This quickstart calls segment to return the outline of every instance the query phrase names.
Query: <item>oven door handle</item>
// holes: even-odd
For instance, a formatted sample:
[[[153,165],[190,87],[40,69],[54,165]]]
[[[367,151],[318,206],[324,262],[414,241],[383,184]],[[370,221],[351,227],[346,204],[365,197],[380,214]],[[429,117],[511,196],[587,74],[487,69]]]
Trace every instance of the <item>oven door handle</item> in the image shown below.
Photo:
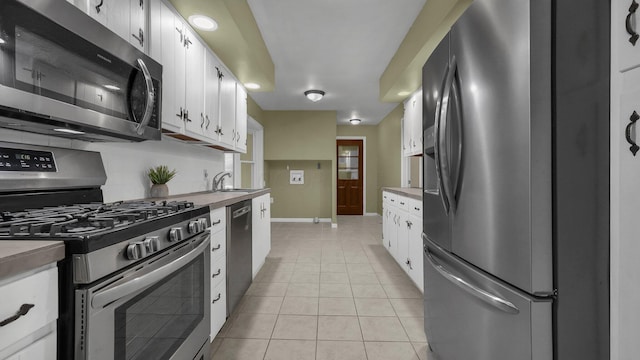
[[[198,236],[202,239],[200,244],[197,247],[186,254],[157,269],[126,282],[104,290],[94,294],[91,300],[91,305],[93,309],[98,309],[117,300],[142,290],[154,284],[178,270],[189,263],[203,253],[209,245],[209,239],[210,235],[208,231]]]

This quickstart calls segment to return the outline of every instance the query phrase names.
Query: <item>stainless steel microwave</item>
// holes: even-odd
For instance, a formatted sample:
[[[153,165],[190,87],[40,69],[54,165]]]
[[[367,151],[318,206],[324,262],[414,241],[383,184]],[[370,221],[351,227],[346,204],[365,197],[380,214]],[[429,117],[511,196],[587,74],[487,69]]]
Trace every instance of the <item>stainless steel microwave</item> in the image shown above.
[[[92,141],[130,141],[159,140],[161,135],[161,116],[160,112],[162,69],[161,65],[66,1],[62,0],[1,0],[0,5],[0,127]]]

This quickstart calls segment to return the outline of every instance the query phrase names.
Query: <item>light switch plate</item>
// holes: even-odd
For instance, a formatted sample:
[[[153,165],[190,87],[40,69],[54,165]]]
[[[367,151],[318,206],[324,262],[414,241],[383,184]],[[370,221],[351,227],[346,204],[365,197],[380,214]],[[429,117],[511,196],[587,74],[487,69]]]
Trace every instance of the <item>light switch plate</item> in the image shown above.
[[[290,170],[290,184],[304,184],[304,170]]]

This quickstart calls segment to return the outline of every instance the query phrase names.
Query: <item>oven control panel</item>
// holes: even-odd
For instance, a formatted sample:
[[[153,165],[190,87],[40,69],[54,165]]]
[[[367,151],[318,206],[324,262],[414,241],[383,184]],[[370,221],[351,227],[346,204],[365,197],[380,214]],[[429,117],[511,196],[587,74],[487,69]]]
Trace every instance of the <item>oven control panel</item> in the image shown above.
[[[0,171],[40,172],[57,172],[54,156],[52,152],[32,150],[8,148],[0,147]]]

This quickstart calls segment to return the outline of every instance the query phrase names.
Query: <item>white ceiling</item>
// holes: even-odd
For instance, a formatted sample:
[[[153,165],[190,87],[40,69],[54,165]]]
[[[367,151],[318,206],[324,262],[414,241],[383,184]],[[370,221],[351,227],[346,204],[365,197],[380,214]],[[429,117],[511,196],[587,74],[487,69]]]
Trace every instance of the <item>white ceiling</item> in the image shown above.
[[[247,0],[275,65],[276,75],[276,89],[272,92],[252,92],[251,96],[263,110],[337,110],[337,124],[348,124],[348,120],[355,117],[363,120],[362,125],[376,125],[398,104],[379,102],[379,79],[425,3],[425,0]],[[315,104],[304,97],[303,92],[309,89],[325,90],[326,96]]]

